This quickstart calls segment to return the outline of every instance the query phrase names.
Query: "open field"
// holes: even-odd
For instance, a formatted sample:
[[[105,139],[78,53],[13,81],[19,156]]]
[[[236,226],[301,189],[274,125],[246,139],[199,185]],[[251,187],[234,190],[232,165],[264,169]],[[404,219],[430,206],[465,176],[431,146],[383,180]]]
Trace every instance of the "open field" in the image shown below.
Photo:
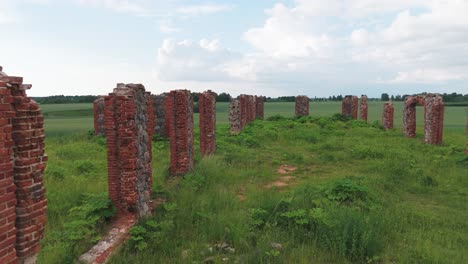
[[[167,181],[169,162],[169,146],[167,141],[153,142],[153,199],[167,200],[166,204],[157,209],[153,218],[143,220],[133,231],[133,236],[112,259],[111,263],[360,263],[463,263],[467,261],[468,235],[468,162],[463,153],[466,140],[464,130],[466,109],[460,107],[446,108],[444,146],[422,145],[420,132],[417,139],[403,138],[400,128],[386,132],[376,127],[356,121],[340,121],[329,117],[340,110],[340,103],[311,103],[311,114],[328,118],[279,119],[275,121],[257,121],[247,126],[240,136],[229,136],[227,122],[227,104],[218,104],[217,154],[209,158],[202,158],[197,154],[195,171],[176,181]],[[103,220],[108,215],[106,194],[107,188],[106,149],[104,138],[89,136],[86,132],[92,128],[92,112],[90,104],[70,105],[42,105],[46,120],[48,165],[45,177],[48,202],[48,216],[47,229],[39,257],[39,263],[74,263],[74,259],[94,244],[105,226]],[[278,114],[292,116],[294,104],[290,103],[267,103],[264,110],[267,116]],[[380,103],[370,102],[370,121],[380,119]],[[198,154],[198,127],[196,126],[195,146]],[[396,118],[401,108],[396,106]],[[394,124],[401,124],[400,118]],[[227,247],[219,247],[223,242]]]
[[[46,132],[48,136],[61,135],[81,131],[88,131],[93,129],[93,115],[92,104],[47,104],[41,106],[45,117],[47,121],[46,126]],[[445,121],[444,126],[446,131],[452,131],[463,132],[465,128],[467,107],[446,107],[445,114]],[[341,111],[341,102],[310,102],[310,113],[312,117],[323,116],[330,116]],[[265,118],[278,114],[291,118],[294,114],[294,103],[284,102],[286,103],[265,103]],[[383,108],[383,102],[369,101],[369,122],[380,121]],[[217,124],[228,124],[228,103],[217,103]],[[395,119],[394,123],[397,128],[402,126],[402,102],[395,102]],[[418,105],[418,115],[417,119],[419,128],[422,126],[423,108]],[[194,119],[196,126],[198,123],[198,114],[195,114]]]

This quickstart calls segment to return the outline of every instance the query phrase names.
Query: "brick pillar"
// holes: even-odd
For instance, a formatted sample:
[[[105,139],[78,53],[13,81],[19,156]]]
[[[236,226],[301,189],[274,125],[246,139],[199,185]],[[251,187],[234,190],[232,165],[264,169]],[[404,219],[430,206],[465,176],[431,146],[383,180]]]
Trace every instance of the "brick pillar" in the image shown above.
[[[100,97],[93,102],[94,118],[94,127],[95,135],[105,135],[105,130],[104,105],[105,107],[104,98]]]
[[[233,134],[239,134],[241,130],[240,111],[240,107],[239,100],[237,99],[232,99],[230,100],[229,109],[229,115],[230,133]]]
[[[366,95],[362,95],[361,97],[360,104],[360,120],[367,121],[368,119],[368,97]]]
[[[200,94],[199,99],[200,137],[200,150],[202,155],[209,155],[215,152],[216,146],[216,98],[217,94],[209,90]]]
[[[193,99],[189,90],[174,90],[169,93],[166,101],[166,118],[169,131],[171,160],[170,171],[171,175],[182,175],[194,169],[194,144],[193,121]]]
[[[0,136],[2,140],[0,144],[0,162],[1,166],[0,175],[0,239],[0,263],[33,262],[40,248],[40,240],[42,239],[46,221],[46,207],[47,203],[43,183],[43,177],[47,159],[44,149],[44,141],[45,137],[43,126],[44,119],[37,103],[26,96],[26,90],[31,88],[31,85],[22,84],[22,77],[12,77],[5,75],[0,68],[0,107],[1,111],[0,118]],[[11,185],[12,181],[16,185]]]
[[[166,96],[165,94],[161,94],[159,95],[154,95],[152,96],[154,104],[153,109],[154,107],[155,123],[154,130],[156,134],[164,138],[167,138],[168,136],[166,125],[165,114],[165,100]]]
[[[295,115],[298,116],[308,116],[309,114],[309,98],[306,96],[296,96],[295,99]]]
[[[130,212],[142,216],[149,215],[152,208],[150,198],[152,190],[152,169],[151,165],[152,153],[152,146],[151,142],[154,131],[154,115],[153,104],[150,93],[145,91],[144,85],[138,84],[117,84],[117,88],[105,98],[105,119],[107,143],[108,163],[108,182],[109,196],[119,213],[125,213]]]
[[[407,96],[404,104],[403,115],[403,125],[404,135],[409,138],[413,138],[416,137],[416,104],[418,103],[418,99],[419,98],[411,96]],[[423,104],[423,102],[419,101],[419,103]]]
[[[247,125],[248,121],[248,116],[249,100],[247,95],[246,95],[243,94],[238,97],[239,101],[240,120],[240,126],[241,130]]]
[[[442,144],[443,134],[444,112],[444,104],[441,96],[434,94],[428,94],[424,96],[424,103],[425,107],[424,114],[424,142],[428,144],[436,144],[434,145]]]
[[[7,87],[8,83],[0,80],[0,136],[1,140],[0,147],[0,230],[0,263],[17,263],[17,258],[15,246],[16,244],[16,229],[15,225],[16,213],[15,213],[17,202],[15,190],[13,167],[14,163],[13,147],[15,143],[12,138],[12,132],[13,128],[12,123],[12,118],[16,115],[12,104],[13,98],[11,95],[11,89]]]
[[[256,106],[255,104],[256,115],[256,119],[264,119],[264,100],[265,100],[264,96],[255,96],[255,100]]]
[[[384,108],[382,116],[382,125],[386,131],[387,130],[393,129],[394,125],[394,107],[392,102],[387,102],[384,104]]]
[[[358,115],[358,100],[357,96],[354,96],[348,95],[344,97],[342,101],[342,115],[348,116],[349,117],[353,119],[357,119]]]

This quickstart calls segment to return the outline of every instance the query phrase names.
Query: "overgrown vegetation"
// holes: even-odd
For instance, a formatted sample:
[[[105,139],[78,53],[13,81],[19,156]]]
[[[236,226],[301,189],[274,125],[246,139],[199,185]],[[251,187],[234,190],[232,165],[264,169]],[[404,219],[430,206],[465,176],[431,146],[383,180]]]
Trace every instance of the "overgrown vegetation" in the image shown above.
[[[154,198],[168,201],[157,209],[154,216],[140,221],[131,231],[131,237],[112,259],[111,263],[451,263],[462,263],[467,259],[468,235],[468,206],[466,202],[468,182],[468,161],[463,154],[465,137],[461,131],[446,131],[443,146],[422,145],[420,133],[417,139],[405,139],[399,130],[385,131],[377,124],[368,124],[341,116],[292,118],[276,115],[265,121],[256,121],[246,127],[240,135],[230,137],[227,125],[221,124],[217,131],[218,153],[208,158],[197,157],[195,171],[178,180],[168,180],[169,154],[168,142],[157,138],[153,145]],[[73,231],[72,223],[87,218],[85,212],[72,217],[77,207],[96,208],[101,223],[111,211],[105,202],[106,180],[105,138],[88,136],[84,134],[49,138],[47,142],[47,151],[50,157],[46,177],[49,205],[47,231],[39,258],[39,263],[70,263],[98,237],[101,228],[83,228],[77,223],[78,229],[91,231],[79,233],[83,239],[72,240],[61,236]],[[96,206],[84,197],[82,193],[100,194],[101,202]],[[277,172],[282,165],[288,165],[296,169],[285,174]],[[280,181],[284,185],[273,185]]]

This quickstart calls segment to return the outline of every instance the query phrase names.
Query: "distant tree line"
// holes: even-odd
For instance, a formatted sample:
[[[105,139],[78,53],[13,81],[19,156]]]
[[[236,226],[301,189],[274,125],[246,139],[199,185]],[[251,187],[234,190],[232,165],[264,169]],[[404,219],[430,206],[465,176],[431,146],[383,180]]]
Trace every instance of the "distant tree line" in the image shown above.
[[[468,94],[463,95],[463,94],[454,93],[450,93],[450,94],[445,93],[440,95],[443,97],[443,102],[468,102]],[[383,101],[390,101],[388,100],[395,101],[404,101],[407,96],[410,96],[408,95],[391,95],[391,96],[387,93],[382,93],[381,96],[380,100]],[[428,94],[426,93],[421,93],[424,94]]]
[[[96,100],[98,96],[92,95],[75,96],[55,95],[56,96],[36,97],[31,98],[40,104],[56,104],[79,103],[91,103]],[[442,94],[444,102],[468,102],[468,94],[462,95],[464,94],[452,93],[449,94],[446,93]],[[382,93],[380,98],[370,98],[367,100],[374,101],[378,100],[385,101],[404,101],[407,95],[390,95],[387,93]],[[267,102],[295,102],[295,96],[281,96],[274,98],[270,97],[266,97],[265,100]],[[342,101],[343,97],[342,95],[332,95],[334,96],[322,97],[318,97],[310,98],[311,101]],[[229,102],[232,96],[228,93],[224,92],[217,95],[216,100],[218,102]],[[192,92],[194,102],[198,102],[200,93],[196,92]]]

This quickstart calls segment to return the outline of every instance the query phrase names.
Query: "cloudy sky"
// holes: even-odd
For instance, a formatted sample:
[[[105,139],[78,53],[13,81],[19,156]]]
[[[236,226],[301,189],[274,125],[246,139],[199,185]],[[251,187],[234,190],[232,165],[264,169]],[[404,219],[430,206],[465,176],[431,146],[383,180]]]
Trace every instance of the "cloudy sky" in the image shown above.
[[[449,92],[468,93],[468,0],[223,0],[0,0],[0,63],[7,74],[25,76],[25,83],[32,83],[33,87],[29,94],[33,96],[87,94],[105,94],[111,92],[117,82],[142,83],[154,94],[175,89],[189,89],[193,91],[213,90],[219,92],[260,94],[272,96],[305,94],[311,96],[327,96],[335,94],[364,94],[377,97],[383,92],[394,94],[405,94],[423,92]]]

